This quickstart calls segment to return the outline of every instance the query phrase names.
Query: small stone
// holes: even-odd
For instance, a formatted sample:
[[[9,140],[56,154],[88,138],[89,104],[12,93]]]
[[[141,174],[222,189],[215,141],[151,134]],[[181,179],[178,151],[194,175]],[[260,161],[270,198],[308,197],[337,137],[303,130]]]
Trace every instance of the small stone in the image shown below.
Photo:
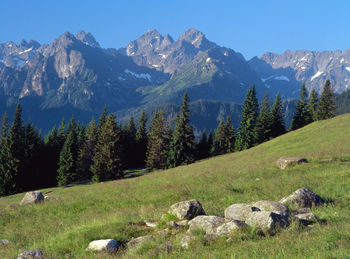
[[[169,232],[170,231],[169,228],[167,228],[162,230],[161,230],[157,232],[157,235],[162,236],[166,236]]]
[[[97,240],[90,242],[86,250],[97,251],[101,251],[114,252],[119,248],[120,244],[120,243],[113,239],[104,239],[102,240]]]
[[[10,242],[10,241],[6,239],[2,239],[1,241],[0,239],[0,246],[5,246],[11,243]]]
[[[143,244],[149,242],[154,242],[155,240],[155,238],[154,237],[150,235],[145,235],[147,236],[141,236],[137,238],[135,238],[128,242],[127,245],[128,248],[131,249],[139,247]]]
[[[302,163],[306,163],[307,161],[308,160],[304,158],[292,157],[282,157],[277,161],[277,165],[279,169],[286,169],[287,167]]]
[[[59,197],[51,196],[44,196],[44,201],[55,201],[59,200]]]
[[[156,222],[146,221],[145,222],[146,226],[149,227],[154,228],[158,225],[157,224]]]
[[[166,241],[165,243],[158,245],[158,248],[162,250],[164,250],[168,253],[172,253],[171,252],[173,248],[173,245],[171,241]]]
[[[34,204],[37,203],[44,201],[44,197],[42,193],[39,191],[34,191],[32,192],[27,192],[24,197],[20,203],[20,205]]]
[[[189,247],[190,243],[194,241],[196,239],[194,238],[196,237],[187,235],[183,237],[180,242],[181,247],[187,249]]]
[[[184,227],[188,225],[189,220],[181,220],[183,221],[178,221],[175,223],[179,226],[180,226]]]
[[[200,215],[205,215],[205,212],[200,202],[196,200],[190,200],[188,201],[183,201],[172,205],[169,210],[168,213],[175,215],[179,220],[183,220],[185,219],[190,220]]]
[[[313,224],[318,220],[317,216],[313,214],[310,208],[303,208],[296,210],[294,214],[294,218],[301,224],[305,225],[305,226]]]
[[[325,203],[325,200],[315,193],[314,193],[310,190],[306,188],[300,188],[293,193],[287,197],[283,198],[280,202],[284,204],[292,203],[300,208],[310,208],[319,206]]]
[[[44,259],[44,256],[42,251],[40,250],[29,250],[31,251],[27,251],[20,253],[17,257],[17,259]]]
[[[167,224],[166,225],[169,227],[175,227],[175,228],[180,226],[174,221],[169,221],[165,223]]]

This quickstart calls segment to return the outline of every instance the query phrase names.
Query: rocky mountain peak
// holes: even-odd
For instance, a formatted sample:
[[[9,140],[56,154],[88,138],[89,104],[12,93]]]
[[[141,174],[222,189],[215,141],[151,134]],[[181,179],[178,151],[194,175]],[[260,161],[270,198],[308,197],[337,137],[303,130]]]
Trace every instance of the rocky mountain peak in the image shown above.
[[[94,37],[90,32],[86,32],[81,30],[79,31],[78,31],[75,37],[79,40],[81,41],[85,44],[92,47],[96,47],[100,48],[100,46],[99,44]]]
[[[207,46],[212,44],[208,41],[203,33],[193,28],[192,28],[183,32],[180,36],[178,40],[179,41],[185,41],[191,44],[197,48],[209,48],[209,46]]]

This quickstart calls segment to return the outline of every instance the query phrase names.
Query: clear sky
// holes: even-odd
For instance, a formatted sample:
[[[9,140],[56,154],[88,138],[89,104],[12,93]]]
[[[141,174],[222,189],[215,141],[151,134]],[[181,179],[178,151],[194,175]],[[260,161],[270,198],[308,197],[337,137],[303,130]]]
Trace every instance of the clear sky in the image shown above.
[[[321,50],[344,50],[350,47],[350,0],[212,0],[93,0],[0,0],[0,42],[13,41],[17,43],[22,39],[35,39],[42,43],[48,43],[58,36],[66,31],[74,33],[81,29],[92,33],[103,47],[112,47],[117,48],[125,46],[128,42],[137,38],[149,29],[156,29],[162,34],[168,33],[175,39],[185,30],[189,28],[195,28],[201,31],[212,41],[240,52],[248,59],[256,55],[260,56],[267,51],[281,53],[286,49],[294,50],[298,49]]]

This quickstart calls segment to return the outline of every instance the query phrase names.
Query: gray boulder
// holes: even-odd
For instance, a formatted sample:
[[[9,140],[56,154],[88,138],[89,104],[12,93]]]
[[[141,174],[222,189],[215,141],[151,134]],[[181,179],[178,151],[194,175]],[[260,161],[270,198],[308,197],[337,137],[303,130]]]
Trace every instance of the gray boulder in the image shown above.
[[[316,215],[313,214],[310,208],[303,208],[296,210],[294,213],[294,218],[301,224],[306,225],[304,226],[310,225],[316,223],[318,219]]]
[[[20,253],[17,257],[17,259],[44,259],[44,256],[42,251],[40,250],[29,250],[31,251],[27,251]]]
[[[149,235],[145,236],[141,236],[137,238],[132,239],[132,240],[127,243],[127,247],[130,249],[132,249],[140,247],[142,244],[150,242],[154,242],[155,240],[156,239],[152,236]]]
[[[113,239],[105,239],[101,240],[97,240],[90,242],[86,250],[95,251],[101,251],[114,252],[120,247],[120,243]]]
[[[168,213],[170,213],[176,216],[179,220],[183,220],[185,219],[190,220],[200,215],[205,215],[205,212],[201,205],[199,201],[195,200],[190,200],[188,201],[183,201],[172,205],[169,210]]]
[[[234,204],[225,209],[225,218],[228,219],[243,221],[244,221],[249,217],[251,213],[255,211],[259,211],[260,209],[247,204]]]
[[[187,235],[183,237],[180,242],[181,247],[187,249],[189,247],[190,243],[194,241],[196,239],[194,238],[196,237]]]
[[[221,225],[225,223],[225,219],[223,217],[213,216],[197,216],[197,217],[189,221],[189,226],[188,233],[193,233],[197,230],[204,230],[205,234],[210,235],[216,235],[217,228]]]
[[[20,205],[34,204],[37,203],[44,201],[44,197],[42,193],[39,191],[34,191],[32,192],[27,192],[24,197],[20,203]]]
[[[237,220],[233,220],[219,226],[216,231],[217,236],[221,237],[222,236],[228,236],[231,232],[247,226],[247,224],[242,221]]]
[[[279,202],[264,200],[260,201],[259,201],[252,204],[253,207],[257,207],[258,208],[262,211],[273,212],[282,216],[288,217],[289,215],[289,211],[288,207],[283,204]]]
[[[294,204],[300,208],[310,208],[319,206],[325,203],[325,200],[323,199],[318,195],[314,193],[310,190],[306,188],[300,188],[293,193],[287,197],[283,198],[280,202],[284,204],[288,204],[290,203]]]
[[[286,217],[280,215],[273,212],[265,211],[258,211],[253,213],[252,213],[248,219],[246,220],[246,224],[252,227],[256,227],[262,231],[266,234],[272,235],[276,233],[279,229],[288,227],[289,223],[286,219]]]
[[[304,158],[292,157],[282,157],[277,161],[277,165],[279,169],[284,169],[290,166],[294,166],[294,165],[302,163],[306,163],[307,161],[308,160]]]

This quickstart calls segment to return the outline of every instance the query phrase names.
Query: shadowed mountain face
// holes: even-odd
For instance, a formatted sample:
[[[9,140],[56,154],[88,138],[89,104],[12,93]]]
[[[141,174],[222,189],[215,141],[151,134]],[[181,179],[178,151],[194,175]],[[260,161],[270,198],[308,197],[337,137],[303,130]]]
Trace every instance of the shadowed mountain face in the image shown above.
[[[326,80],[329,79],[336,93],[342,93],[350,87],[350,49],[343,51],[325,51],[321,52],[302,50],[292,52],[288,50],[280,55],[268,52],[259,58],[255,57],[248,62],[250,66],[262,79],[262,80],[272,93],[280,91],[285,98],[290,98],[297,97],[301,85],[304,81],[309,91],[315,89],[320,93]]]

